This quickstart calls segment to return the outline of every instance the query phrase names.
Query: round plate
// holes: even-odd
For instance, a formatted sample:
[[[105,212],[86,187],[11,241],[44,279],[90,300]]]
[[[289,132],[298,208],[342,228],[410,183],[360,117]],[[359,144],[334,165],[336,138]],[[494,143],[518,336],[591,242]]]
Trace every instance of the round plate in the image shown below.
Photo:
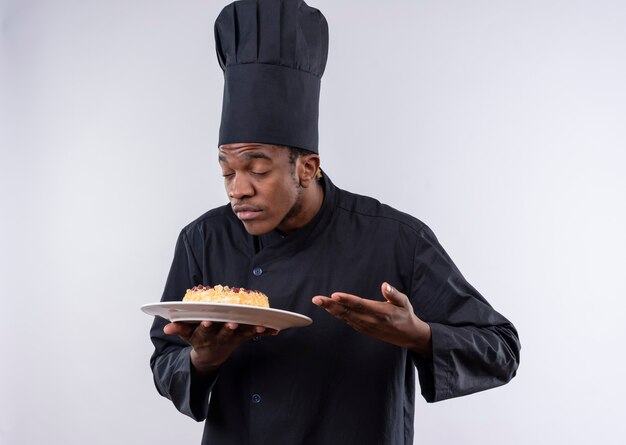
[[[231,322],[256,326],[261,326],[273,329],[280,330],[292,327],[302,327],[310,325],[313,321],[308,317],[297,313],[276,309],[244,305],[200,302],[164,302],[142,305],[141,310],[149,315],[159,316],[173,322],[178,321],[201,321],[206,320],[220,322]]]

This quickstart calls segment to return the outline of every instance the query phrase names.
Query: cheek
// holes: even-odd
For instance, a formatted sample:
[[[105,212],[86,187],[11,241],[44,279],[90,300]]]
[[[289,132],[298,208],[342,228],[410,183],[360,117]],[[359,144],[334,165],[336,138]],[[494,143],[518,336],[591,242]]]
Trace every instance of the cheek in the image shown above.
[[[272,210],[282,214],[290,210],[295,203],[298,195],[298,190],[293,181],[285,182],[274,188],[274,191],[272,195],[271,202]]]

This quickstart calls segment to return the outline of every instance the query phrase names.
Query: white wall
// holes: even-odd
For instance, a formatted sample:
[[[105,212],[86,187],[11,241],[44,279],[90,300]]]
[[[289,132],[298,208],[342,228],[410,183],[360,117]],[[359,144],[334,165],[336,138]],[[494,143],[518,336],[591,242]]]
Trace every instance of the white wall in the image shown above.
[[[490,444],[621,443],[626,432],[623,420],[625,330],[623,324],[626,254],[626,125],[626,3],[617,0],[437,1],[310,0],[325,13],[330,25],[330,56],[322,87],[321,148],[324,168],[340,187],[379,198],[428,222],[469,280],[518,327],[524,348],[519,374],[509,386],[429,406],[419,398],[416,409],[416,444]],[[147,360],[152,348],[147,335],[151,320],[139,311],[140,304],[159,300],[179,229],[205,210],[225,202],[215,157],[223,78],[215,59],[212,24],[225,1],[143,1],[0,0],[0,187],[1,205],[0,445],[200,443],[201,426],[177,413],[153,388]]]

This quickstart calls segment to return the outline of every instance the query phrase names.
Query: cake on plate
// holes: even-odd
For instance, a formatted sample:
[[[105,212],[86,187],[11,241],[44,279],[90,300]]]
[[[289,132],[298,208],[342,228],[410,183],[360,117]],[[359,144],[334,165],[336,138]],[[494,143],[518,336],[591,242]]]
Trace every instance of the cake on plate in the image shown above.
[[[218,285],[212,286],[207,286],[199,285],[187,290],[182,302],[203,302],[229,304],[237,304],[262,307],[269,308],[269,301],[267,296],[261,292],[241,288]]]

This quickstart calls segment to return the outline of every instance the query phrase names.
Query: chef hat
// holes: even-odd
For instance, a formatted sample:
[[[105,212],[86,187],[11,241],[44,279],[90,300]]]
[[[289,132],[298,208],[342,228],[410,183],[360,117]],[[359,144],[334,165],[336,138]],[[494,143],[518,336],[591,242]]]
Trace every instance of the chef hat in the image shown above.
[[[302,0],[241,0],[230,4],[223,9],[215,23],[215,33],[217,56],[225,78],[222,115],[219,137],[219,145],[231,143],[252,142],[282,145],[318,152],[318,122],[320,85],[328,54],[328,24],[320,11],[310,7]]]

